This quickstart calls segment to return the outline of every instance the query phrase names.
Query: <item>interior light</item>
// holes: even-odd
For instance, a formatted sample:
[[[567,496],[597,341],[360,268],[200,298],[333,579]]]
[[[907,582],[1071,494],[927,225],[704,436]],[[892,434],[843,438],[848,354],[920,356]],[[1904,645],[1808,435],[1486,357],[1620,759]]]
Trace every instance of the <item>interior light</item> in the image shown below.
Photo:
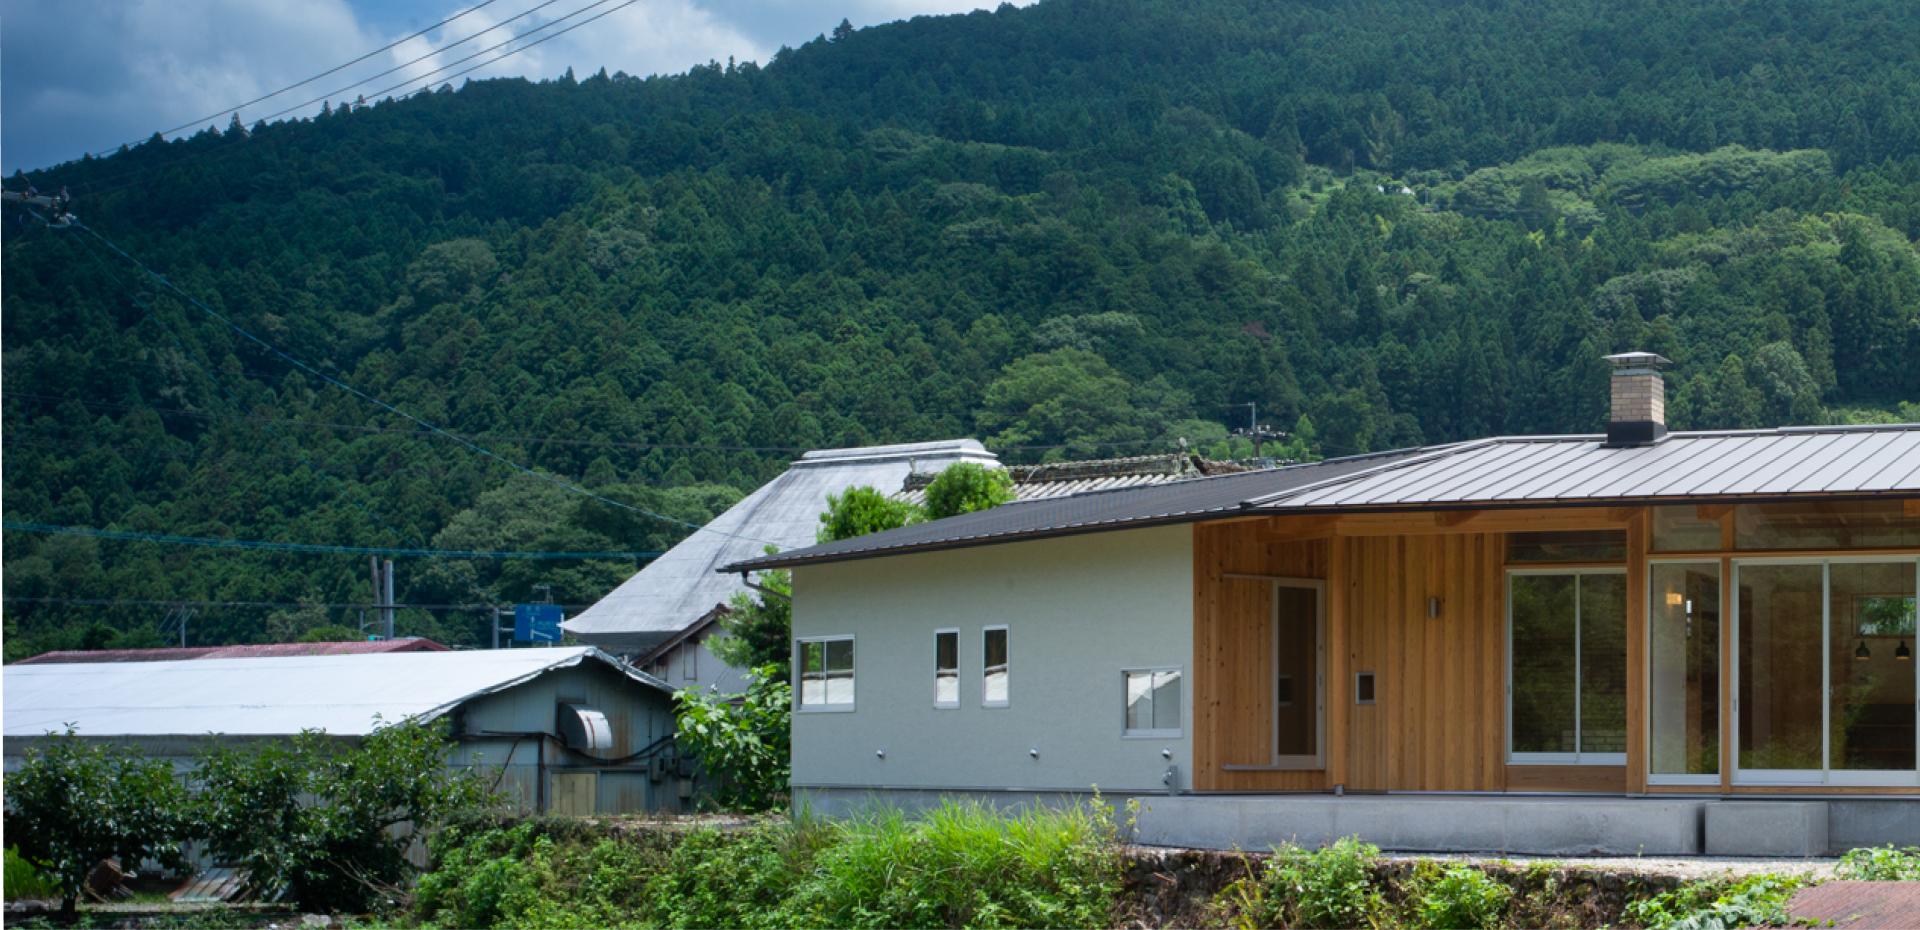
[[[1911,659],[1912,652],[1905,640],[1903,638],[1894,655],[1896,659],[1902,661],[1906,661]]]
[[[1862,639],[1854,654],[1857,660],[1867,660],[1871,658],[1871,653],[1866,643]]]
[[[1669,592],[1666,596],[1666,603],[1670,606],[1679,606],[1683,604],[1684,600],[1684,596],[1679,592]]]

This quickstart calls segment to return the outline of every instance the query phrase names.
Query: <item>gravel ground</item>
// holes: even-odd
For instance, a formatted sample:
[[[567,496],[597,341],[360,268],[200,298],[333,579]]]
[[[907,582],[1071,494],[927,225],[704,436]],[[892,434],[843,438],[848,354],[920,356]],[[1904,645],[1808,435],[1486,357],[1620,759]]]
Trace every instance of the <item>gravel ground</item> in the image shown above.
[[[1505,856],[1387,853],[1384,858],[1399,860],[1425,859],[1478,863],[1505,862],[1518,864],[1549,862],[1566,867],[1597,870],[1628,871],[1674,875],[1689,879],[1727,875],[1744,876],[1770,872],[1805,874],[1822,880],[1832,878],[1837,860],[1829,858],[1663,857],[1571,857]]]

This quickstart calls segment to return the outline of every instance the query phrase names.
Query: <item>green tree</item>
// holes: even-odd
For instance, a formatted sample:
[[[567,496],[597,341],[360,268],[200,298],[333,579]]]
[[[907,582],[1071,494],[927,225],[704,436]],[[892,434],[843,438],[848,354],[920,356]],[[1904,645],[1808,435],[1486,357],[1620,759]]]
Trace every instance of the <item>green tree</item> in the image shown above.
[[[995,507],[1016,500],[1011,478],[1004,469],[990,469],[976,463],[963,462],[948,466],[930,483],[925,492],[927,519],[938,519]]]
[[[728,610],[718,621],[727,635],[710,640],[709,647],[719,660],[734,668],[751,669],[767,665],[787,665],[791,656],[791,573],[782,569],[761,573],[758,583],[765,591],[755,593],[735,592],[730,598]],[[777,547],[767,546],[768,555],[777,552]]]
[[[1074,454],[1094,455],[1099,443],[1145,439],[1131,401],[1132,385],[1100,356],[1083,349],[1067,347],[1029,356],[1010,364],[985,392],[978,423],[994,433],[990,442],[1003,446],[1047,445],[1073,447]]]
[[[869,486],[856,486],[837,495],[828,493],[829,510],[820,515],[821,525],[816,534],[819,542],[832,542],[897,528],[924,521],[924,514],[911,503],[894,499]]]
[[[103,860],[115,857],[128,869],[149,858],[171,867],[183,864],[182,845],[193,834],[193,821],[187,811],[185,788],[175,780],[171,766],[121,744],[89,742],[70,728],[63,733],[49,733],[26,748],[20,768],[5,777],[6,835],[30,859],[44,864],[68,914],[74,911],[88,874]]]
[[[684,689],[675,693],[678,710],[677,739],[683,750],[699,760],[711,780],[713,800],[723,809],[749,812],[785,808],[788,799],[791,759],[791,687],[787,665],[783,662],[754,668],[747,692],[736,700],[713,689]]]
[[[414,870],[405,853],[415,837],[454,813],[484,807],[493,801],[477,773],[447,768],[450,744],[443,724],[423,725],[411,721],[379,727],[352,748],[313,729],[289,740],[264,741],[248,746],[217,745],[201,753],[194,776],[197,789],[191,806],[213,856],[242,864],[258,883],[285,888],[303,910],[366,913],[383,889],[399,888]],[[411,831],[397,836],[393,827],[410,823]]]

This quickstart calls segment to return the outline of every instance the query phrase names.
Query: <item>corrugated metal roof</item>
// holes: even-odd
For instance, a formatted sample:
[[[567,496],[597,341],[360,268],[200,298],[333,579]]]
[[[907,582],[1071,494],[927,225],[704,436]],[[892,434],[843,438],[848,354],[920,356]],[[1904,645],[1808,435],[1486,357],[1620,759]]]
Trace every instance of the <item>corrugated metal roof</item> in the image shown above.
[[[606,662],[636,682],[668,692],[668,685],[589,646],[481,651],[414,652],[334,656],[209,659],[164,662],[9,665],[0,680],[4,693],[4,736],[12,738],[40,736],[73,725],[84,736],[286,735],[317,727],[335,735],[363,735],[375,729],[376,716],[390,723],[409,718],[430,720],[475,697],[504,690],[548,671],[592,660]]]
[[[1603,436],[1506,437],[1114,491],[1022,503],[844,541],[728,564],[719,570],[732,572],[1094,531],[1124,526],[1195,521],[1240,513],[1341,512],[1450,508],[1605,505],[1675,501],[1912,495],[1920,492],[1920,423],[1889,426],[1790,428],[1774,430],[1673,433],[1660,443],[1639,447],[1607,448]]]
[[[562,625],[581,641],[624,652],[652,649],[745,589],[736,577],[715,573],[720,566],[763,554],[763,540],[786,550],[813,545],[820,514],[827,509],[827,495],[866,485],[886,492],[901,487],[909,474],[917,470],[935,470],[964,460],[995,466],[998,460],[975,439],[808,452],[787,471],[708,524],[709,532],[695,532],[593,605]]]
[[[1061,535],[1159,523],[1187,522],[1239,512],[1245,500],[1372,469],[1403,458],[1425,454],[1428,450],[1413,449],[1212,477],[1194,478],[1149,486],[1083,493],[1065,497],[1007,504],[996,508],[775,555],[743,560],[721,567],[722,571],[736,572],[817,561],[840,561],[908,551],[984,544],[1001,540]]]
[[[1016,500],[1024,501],[1048,499],[1092,491],[1158,485],[1206,475],[1228,474],[1273,467],[1271,463],[1259,464],[1208,461],[1187,453],[1167,454],[1029,465],[1006,466]],[[919,472],[908,477],[904,488],[891,496],[918,505],[925,505],[926,489],[937,473]]]
[[[427,639],[411,638],[377,641],[352,641],[309,643],[286,643],[180,648],[73,651],[54,651],[19,660],[14,665],[70,663],[134,662],[178,661],[193,659],[370,654],[428,651],[450,651],[448,647]]]
[[[1502,438],[1462,445],[1307,487],[1267,494],[1248,500],[1248,507],[1267,510],[1341,510],[1679,501],[1714,499],[1920,493],[1920,424],[1883,427],[1842,427],[1670,434],[1665,441],[1647,446],[1611,448],[1591,436]]]

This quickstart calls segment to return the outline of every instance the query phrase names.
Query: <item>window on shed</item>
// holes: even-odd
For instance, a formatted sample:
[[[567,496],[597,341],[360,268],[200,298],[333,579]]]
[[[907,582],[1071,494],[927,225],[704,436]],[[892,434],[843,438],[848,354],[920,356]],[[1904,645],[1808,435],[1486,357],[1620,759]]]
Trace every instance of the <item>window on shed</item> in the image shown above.
[[[1123,671],[1126,703],[1124,736],[1180,737],[1182,728],[1182,675],[1180,669],[1136,669]]]
[[[800,680],[799,710],[853,710],[855,694],[854,655],[854,638],[849,636],[802,639],[797,642],[797,662]]]
[[[1007,626],[987,627],[983,632],[984,681],[983,686],[983,707],[1004,707],[1009,705],[1009,630]]]
[[[959,704],[958,629],[936,631],[936,648],[935,707],[940,708],[957,708]]]

